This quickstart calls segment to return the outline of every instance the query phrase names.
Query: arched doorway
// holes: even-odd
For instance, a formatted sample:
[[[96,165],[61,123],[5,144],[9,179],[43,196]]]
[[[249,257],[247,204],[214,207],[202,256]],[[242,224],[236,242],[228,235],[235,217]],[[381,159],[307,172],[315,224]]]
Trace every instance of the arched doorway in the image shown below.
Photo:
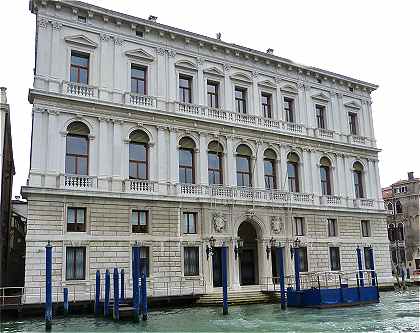
[[[258,274],[258,249],[257,232],[253,225],[250,221],[245,221],[238,227],[238,236],[243,242],[243,246],[240,252],[239,257],[239,277],[240,285],[253,285],[258,284],[259,279]]]

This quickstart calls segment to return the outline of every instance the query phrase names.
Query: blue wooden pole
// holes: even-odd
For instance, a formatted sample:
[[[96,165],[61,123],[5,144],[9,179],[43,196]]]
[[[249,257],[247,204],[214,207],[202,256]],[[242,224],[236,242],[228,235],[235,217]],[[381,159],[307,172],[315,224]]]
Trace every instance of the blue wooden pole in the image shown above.
[[[124,269],[121,269],[121,288],[120,292],[121,296],[120,297],[120,303],[124,303],[125,301],[125,274]]]
[[[108,269],[106,269],[105,276],[105,290],[104,309],[104,316],[107,317],[109,316],[109,308],[110,290],[110,274]]]
[[[45,310],[45,327],[47,331],[51,330],[52,324],[52,247],[49,241],[46,247],[46,277]]]
[[[96,271],[96,275],[95,284],[96,282],[95,289],[95,315],[98,316],[99,316],[100,312],[100,271],[98,270]]]
[[[64,288],[63,289],[63,301],[64,315],[67,315],[69,313],[69,309],[68,294],[68,288],[66,287]]]
[[[362,287],[364,287],[364,282],[362,268],[361,250],[358,246],[356,250],[357,252],[357,261],[359,273],[360,285]]]
[[[222,276],[223,296],[223,315],[227,315],[228,313],[228,303],[227,282],[227,248],[225,244],[223,244],[222,249],[221,264],[222,262]]]
[[[281,309],[284,310],[286,309],[285,287],[285,278],[284,269],[283,252],[283,248],[281,247],[276,247],[276,256],[278,261],[279,273],[280,296]]]
[[[133,320],[136,322],[140,321],[139,320],[139,306],[140,308],[139,299],[139,259],[140,255],[139,250],[140,250],[136,243],[133,247],[133,267],[132,271],[133,279],[133,305],[134,309],[133,314]]]
[[[117,268],[114,268],[113,275],[113,289],[114,297],[113,312],[113,316],[114,320],[119,320],[119,273]]]
[[[375,278],[375,269],[374,258],[373,249],[374,248],[370,247],[368,252],[369,252],[370,263],[371,277],[372,282],[371,283],[372,286],[375,286],[376,283]]]
[[[295,277],[295,287],[296,291],[300,291],[300,260],[299,249],[300,248],[296,247],[294,249],[294,259]]]
[[[141,281],[142,307],[142,320],[145,321],[147,320],[148,309],[147,298],[147,283],[146,279],[147,279],[145,270],[143,271],[141,275]]]

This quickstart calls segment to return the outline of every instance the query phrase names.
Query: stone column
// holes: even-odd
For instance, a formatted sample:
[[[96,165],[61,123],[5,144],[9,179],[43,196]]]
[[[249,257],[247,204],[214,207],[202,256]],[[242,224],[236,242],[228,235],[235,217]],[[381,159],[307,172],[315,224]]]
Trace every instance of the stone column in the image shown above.
[[[169,101],[174,101],[177,99],[177,95],[176,91],[178,83],[178,78],[176,77],[175,64],[175,59],[176,53],[174,50],[170,50],[166,53],[168,53],[168,77],[167,84],[168,82]]]
[[[169,162],[168,177],[170,184],[174,184],[179,182],[179,154],[177,138],[177,129],[172,127],[169,130]]]
[[[318,152],[309,149],[308,152],[309,156],[310,164],[307,168],[309,167],[312,172],[311,183],[312,181],[312,186],[310,192],[315,194],[316,195],[320,196],[321,194],[320,177],[320,155]]]
[[[103,98],[108,101],[112,101],[112,93],[106,92],[112,90],[114,85],[113,79],[114,79],[113,71],[109,69],[109,64],[113,63],[114,51],[113,44],[112,46],[111,41],[112,37],[107,34],[100,34],[99,57],[99,73],[98,73],[100,85],[103,90],[101,90],[101,99]],[[125,89],[129,91],[131,89]]]
[[[310,152],[308,149],[304,149],[303,152],[303,161],[299,161],[299,165],[300,173],[299,177],[300,181],[300,185],[301,187],[300,192],[310,193],[312,188],[311,180],[313,176],[312,173],[312,167],[310,157]]]
[[[235,153],[233,150],[233,137],[231,136],[227,136],[227,143],[226,150],[227,150],[225,155],[226,159],[226,167],[225,171],[226,181],[226,185],[236,186],[236,164]]]
[[[341,133],[341,115],[340,110],[338,104],[337,94],[334,92],[330,92],[331,104],[331,109],[330,111],[332,119],[332,123],[330,125],[330,129],[334,131],[334,132]]]
[[[149,142],[148,146],[149,152],[149,156],[151,156],[151,159],[149,160],[148,171],[148,177],[150,181],[158,181],[158,164],[157,166],[158,156],[157,145],[153,142]]]
[[[231,251],[229,251],[233,254],[231,256],[232,258],[231,263],[231,268],[230,270],[232,274],[231,281],[231,285],[233,290],[238,290],[240,286],[239,273],[239,252],[236,259],[235,258],[234,250],[237,240],[237,236],[233,236],[231,244],[232,244]]]
[[[253,72],[252,73],[253,80],[252,85],[252,90],[253,100],[252,98],[253,103],[252,104],[253,106],[250,110],[249,114],[254,115],[261,116],[260,103],[260,98],[258,86],[258,73],[255,71]]]
[[[275,80],[276,84],[276,96],[277,106],[275,110],[273,110],[273,118],[279,120],[286,120],[284,119],[283,110],[283,98],[280,83],[281,85],[281,78],[277,77]]]
[[[123,92],[127,90],[127,86],[128,78],[126,82],[127,75],[127,71],[122,71],[121,68],[126,68],[126,63],[124,59],[121,55],[124,43],[125,43],[123,39],[118,37],[114,37],[114,62],[113,66],[114,72],[114,78],[113,83],[114,87],[114,91]],[[121,103],[124,97],[119,94],[115,94],[114,92],[113,97],[113,102]]]
[[[125,160],[125,156],[123,156],[122,152],[123,148],[126,144],[125,143],[123,147],[124,139],[122,135],[121,127],[123,123],[122,121],[114,120],[113,123],[113,140],[112,155],[113,159],[112,168],[112,189],[115,191],[121,191],[122,187],[123,173],[121,160]],[[128,162],[128,155],[127,160]]]
[[[157,172],[157,180],[161,183],[165,182],[169,180],[168,173],[167,169],[169,164],[168,157],[169,153],[168,150],[168,146],[166,138],[166,130],[167,128],[163,126],[159,126],[157,129],[157,158],[156,162]]]
[[[57,118],[58,112],[49,110],[47,114],[48,116],[48,123],[46,152],[46,165],[45,186],[50,187],[57,187],[57,178],[58,172],[57,163],[59,159],[58,152],[58,147],[57,136],[58,132],[57,127]]]
[[[61,35],[62,23],[56,22],[52,22],[52,32],[51,45],[48,46],[48,49],[51,49],[51,56],[49,57],[50,61],[50,76],[56,78],[62,78],[66,80],[70,80],[70,76],[66,77],[65,73],[66,65],[65,59],[66,59],[63,55],[61,47]],[[50,91],[59,92],[59,83],[54,81],[50,81]]]
[[[38,33],[37,46],[37,52],[36,63],[37,75],[43,77],[50,75],[51,68],[50,67],[52,62],[50,56],[51,58],[52,34],[52,30],[49,25],[48,19],[37,16]],[[35,88],[45,88],[44,81],[42,80],[38,80],[35,77],[34,84]]]
[[[350,159],[352,158],[349,156],[344,156],[344,176],[346,180],[347,185],[346,186],[346,190],[347,196],[351,199],[355,198],[355,192],[353,178],[351,162]]]
[[[108,177],[110,174],[109,166],[112,164],[111,156],[108,151],[109,147],[108,148],[107,136],[108,126],[106,118],[100,117],[99,120],[99,131],[98,146],[99,154],[97,161],[96,161],[98,169],[98,189],[103,190],[108,190]]]
[[[205,88],[204,76],[203,69],[204,59],[202,58],[197,58],[197,63],[198,67],[197,74],[197,82],[198,100],[198,104],[201,105],[206,105],[205,95],[205,91],[204,86]]]
[[[340,122],[340,129],[339,131],[341,135],[341,141],[347,142],[347,137],[349,133],[347,115],[344,108],[343,98],[343,94],[341,93],[337,93],[336,96],[337,96],[337,100],[338,110]]]
[[[233,111],[232,102],[233,95],[232,94],[232,84],[229,76],[231,67],[228,63],[223,65],[224,69],[224,107],[226,110]]]
[[[264,169],[264,152],[261,141],[257,144],[257,149],[254,172],[256,180],[255,185],[256,188],[265,188]]]
[[[332,180],[332,195],[339,196],[341,196],[341,185],[342,179],[340,179],[339,172],[339,167],[338,154],[333,154],[334,158],[332,162],[331,171],[330,169]]]
[[[286,147],[284,144],[280,144],[279,149],[280,147],[280,153],[279,170],[280,168],[279,177],[279,188],[284,191],[288,191],[287,170],[287,154]]]
[[[207,155],[208,147],[208,138],[206,134],[204,133],[200,133],[199,140],[199,151],[197,164],[199,167],[199,183],[202,185],[208,185],[208,153]]]
[[[167,77],[169,78],[168,66],[168,62],[167,62],[165,49],[161,48],[157,48],[156,51],[156,63],[158,80],[157,85],[157,89],[156,96],[161,96],[167,99],[169,98],[168,87],[169,83],[166,79]]]
[[[304,85],[303,83],[299,83],[298,86],[298,107],[295,109],[296,123],[301,123],[308,127],[308,124],[306,118],[307,113],[306,106],[306,97]]]

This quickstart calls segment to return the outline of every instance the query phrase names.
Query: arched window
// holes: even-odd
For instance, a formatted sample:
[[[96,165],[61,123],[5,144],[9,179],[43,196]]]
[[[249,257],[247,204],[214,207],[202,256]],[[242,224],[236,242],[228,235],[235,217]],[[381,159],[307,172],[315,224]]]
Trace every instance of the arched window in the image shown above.
[[[267,149],[264,153],[264,172],[265,188],[268,189],[276,189],[277,187],[276,172],[275,167],[276,163],[276,159],[277,157],[275,152],[271,149]]]
[[[138,179],[147,180],[149,172],[148,169],[148,149],[149,139],[148,135],[144,132],[140,130],[136,130],[130,133],[129,140],[130,138],[129,147],[129,179]]]
[[[179,179],[180,183],[189,184],[195,184],[195,159],[194,155],[195,147],[195,143],[190,137],[185,137],[180,140],[179,145],[180,146],[179,151]]]
[[[289,191],[292,192],[299,192],[299,156],[295,153],[289,153],[287,157],[287,167],[288,181]]]
[[[355,194],[356,198],[364,198],[364,194],[363,177],[363,167],[361,163],[356,161],[353,165],[353,175]]]
[[[220,143],[216,141],[211,141],[208,146],[208,180],[210,185],[223,184],[223,166],[222,168],[223,160],[223,148]]]
[[[88,175],[89,151],[89,136],[90,132],[88,127],[84,123],[77,121],[70,123],[67,129],[68,133],[66,139],[66,152],[65,171],[67,174],[82,175]]]
[[[237,183],[237,186],[243,186],[252,187],[251,159],[252,154],[251,150],[248,146],[244,145],[239,145],[236,151],[237,154],[236,157]]]
[[[394,240],[395,242],[395,229],[393,224],[389,224],[391,225],[388,225],[388,235],[389,241],[393,242]]]
[[[320,175],[321,185],[322,195],[331,195],[332,191],[331,190],[331,180],[330,173],[331,163],[329,159],[325,157],[322,157],[320,161]]]
[[[398,214],[400,214],[404,211],[402,211],[402,206],[399,200],[396,202],[396,213]]]
[[[402,223],[399,223],[397,229],[397,236],[398,240],[403,241],[404,239],[404,228]]]
[[[392,211],[393,210],[393,206],[391,202],[390,201],[387,205],[387,210]]]

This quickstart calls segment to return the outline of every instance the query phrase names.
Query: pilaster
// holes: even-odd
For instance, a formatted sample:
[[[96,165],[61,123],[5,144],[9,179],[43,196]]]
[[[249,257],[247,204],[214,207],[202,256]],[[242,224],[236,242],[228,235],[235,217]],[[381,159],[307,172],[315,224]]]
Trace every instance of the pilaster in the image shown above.
[[[233,150],[233,137],[231,136],[227,136],[227,141],[226,149],[227,151],[225,157],[226,155],[226,185],[236,186],[236,172],[235,174],[236,166],[236,162],[235,153]]]
[[[208,185],[208,157],[207,153],[208,149],[208,138],[206,134],[204,133],[200,133],[199,140],[199,151],[198,156],[199,168],[200,172],[199,174],[200,176],[199,183],[203,185]]]
[[[233,96],[232,91],[232,85],[231,80],[229,75],[230,73],[231,66],[228,64],[224,64],[224,90],[225,88],[224,97],[224,106],[226,110],[230,110],[233,111],[232,100]]]

